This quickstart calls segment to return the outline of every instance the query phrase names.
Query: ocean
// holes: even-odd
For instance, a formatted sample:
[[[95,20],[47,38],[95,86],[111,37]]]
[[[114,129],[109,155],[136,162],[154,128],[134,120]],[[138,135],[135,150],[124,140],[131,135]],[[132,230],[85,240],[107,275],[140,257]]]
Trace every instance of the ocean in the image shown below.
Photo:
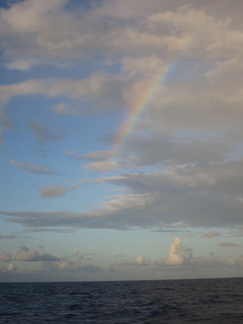
[[[228,278],[226,279],[157,280],[153,281],[126,281],[104,282],[59,282],[37,283],[0,283],[0,323],[100,323],[227,323],[243,323],[243,278]]]

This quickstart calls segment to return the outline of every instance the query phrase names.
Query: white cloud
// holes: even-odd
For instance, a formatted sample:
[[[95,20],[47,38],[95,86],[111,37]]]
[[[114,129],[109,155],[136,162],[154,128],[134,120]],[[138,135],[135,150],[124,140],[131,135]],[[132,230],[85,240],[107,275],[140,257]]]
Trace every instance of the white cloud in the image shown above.
[[[179,237],[175,237],[169,249],[168,256],[155,262],[155,266],[162,267],[165,269],[169,266],[170,270],[175,272],[177,278],[179,275],[178,271],[181,273],[188,274],[191,276],[202,277],[208,276],[208,273],[215,273],[212,271],[217,271],[216,276],[223,270],[223,271],[227,270],[227,267],[231,267],[231,269],[238,271],[241,266],[243,265],[243,261],[242,257],[217,256],[213,253],[207,256],[195,256],[192,251],[193,250],[183,245],[181,240]],[[228,247],[227,243],[224,247]]]
[[[140,255],[141,256],[137,256],[135,261],[137,265],[143,265],[143,266],[148,264],[148,263],[145,258],[144,256]]]
[[[180,238],[179,237],[175,237],[177,238],[174,238],[173,242],[170,246],[167,258],[166,259],[162,259],[156,262],[157,265],[161,265],[176,266],[183,265],[191,249],[187,247],[182,245],[182,242]]]
[[[182,256],[179,251],[180,251],[181,244],[182,244],[181,240],[177,237],[176,237],[173,244],[171,244],[168,256],[165,262],[168,265],[178,265],[183,264],[184,260],[183,254]]]

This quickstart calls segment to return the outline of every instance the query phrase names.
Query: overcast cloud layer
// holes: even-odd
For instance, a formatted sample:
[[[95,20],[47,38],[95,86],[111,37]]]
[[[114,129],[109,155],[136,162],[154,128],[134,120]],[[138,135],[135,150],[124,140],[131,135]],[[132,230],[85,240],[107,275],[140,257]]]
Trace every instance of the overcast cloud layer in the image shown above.
[[[210,0],[116,0],[86,1],[52,0],[47,1],[26,0],[22,1],[4,1],[0,10],[1,67],[0,101],[0,135],[3,182],[2,191],[3,203],[1,208],[2,239],[16,238],[16,231],[25,230],[29,233],[55,231],[59,232],[83,229],[101,229],[122,230],[143,229],[156,231],[192,229],[196,231],[206,231],[205,239],[214,238],[218,230],[230,230],[242,236],[243,214],[243,108],[243,26],[242,22],[243,2],[235,0],[218,1]],[[109,269],[99,265],[79,263],[22,246],[15,256],[7,251],[1,253],[1,261],[11,262],[4,272],[13,271],[15,261],[41,261],[45,271],[68,267],[88,272],[102,272]],[[191,248],[183,247],[180,237],[170,236],[172,245],[163,259],[151,261],[141,253],[133,259],[110,263],[109,271],[119,265],[167,266],[204,263],[191,254]],[[216,247],[238,249],[241,243],[223,238]],[[230,262],[227,256],[221,263],[234,266],[242,263],[241,258]],[[220,264],[219,259],[211,261]]]

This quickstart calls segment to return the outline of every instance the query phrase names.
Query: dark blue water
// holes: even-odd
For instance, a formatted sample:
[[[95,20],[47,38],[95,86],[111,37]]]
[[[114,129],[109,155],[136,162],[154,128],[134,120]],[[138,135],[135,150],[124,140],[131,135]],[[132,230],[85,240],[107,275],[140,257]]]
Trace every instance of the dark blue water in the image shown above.
[[[155,281],[98,282],[32,283],[0,283],[0,323],[243,323],[243,278],[229,278],[223,279],[177,280]]]

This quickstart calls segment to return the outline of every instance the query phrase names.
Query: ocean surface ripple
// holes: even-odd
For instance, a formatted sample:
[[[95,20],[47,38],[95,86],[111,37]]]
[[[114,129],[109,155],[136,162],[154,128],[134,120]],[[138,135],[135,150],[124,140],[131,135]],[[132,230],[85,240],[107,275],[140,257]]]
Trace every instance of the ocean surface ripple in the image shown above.
[[[0,323],[118,323],[138,323],[142,324],[155,323],[243,323],[243,278],[229,278],[225,279],[203,279],[181,280],[133,281],[99,282],[16,283],[0,283]]]

